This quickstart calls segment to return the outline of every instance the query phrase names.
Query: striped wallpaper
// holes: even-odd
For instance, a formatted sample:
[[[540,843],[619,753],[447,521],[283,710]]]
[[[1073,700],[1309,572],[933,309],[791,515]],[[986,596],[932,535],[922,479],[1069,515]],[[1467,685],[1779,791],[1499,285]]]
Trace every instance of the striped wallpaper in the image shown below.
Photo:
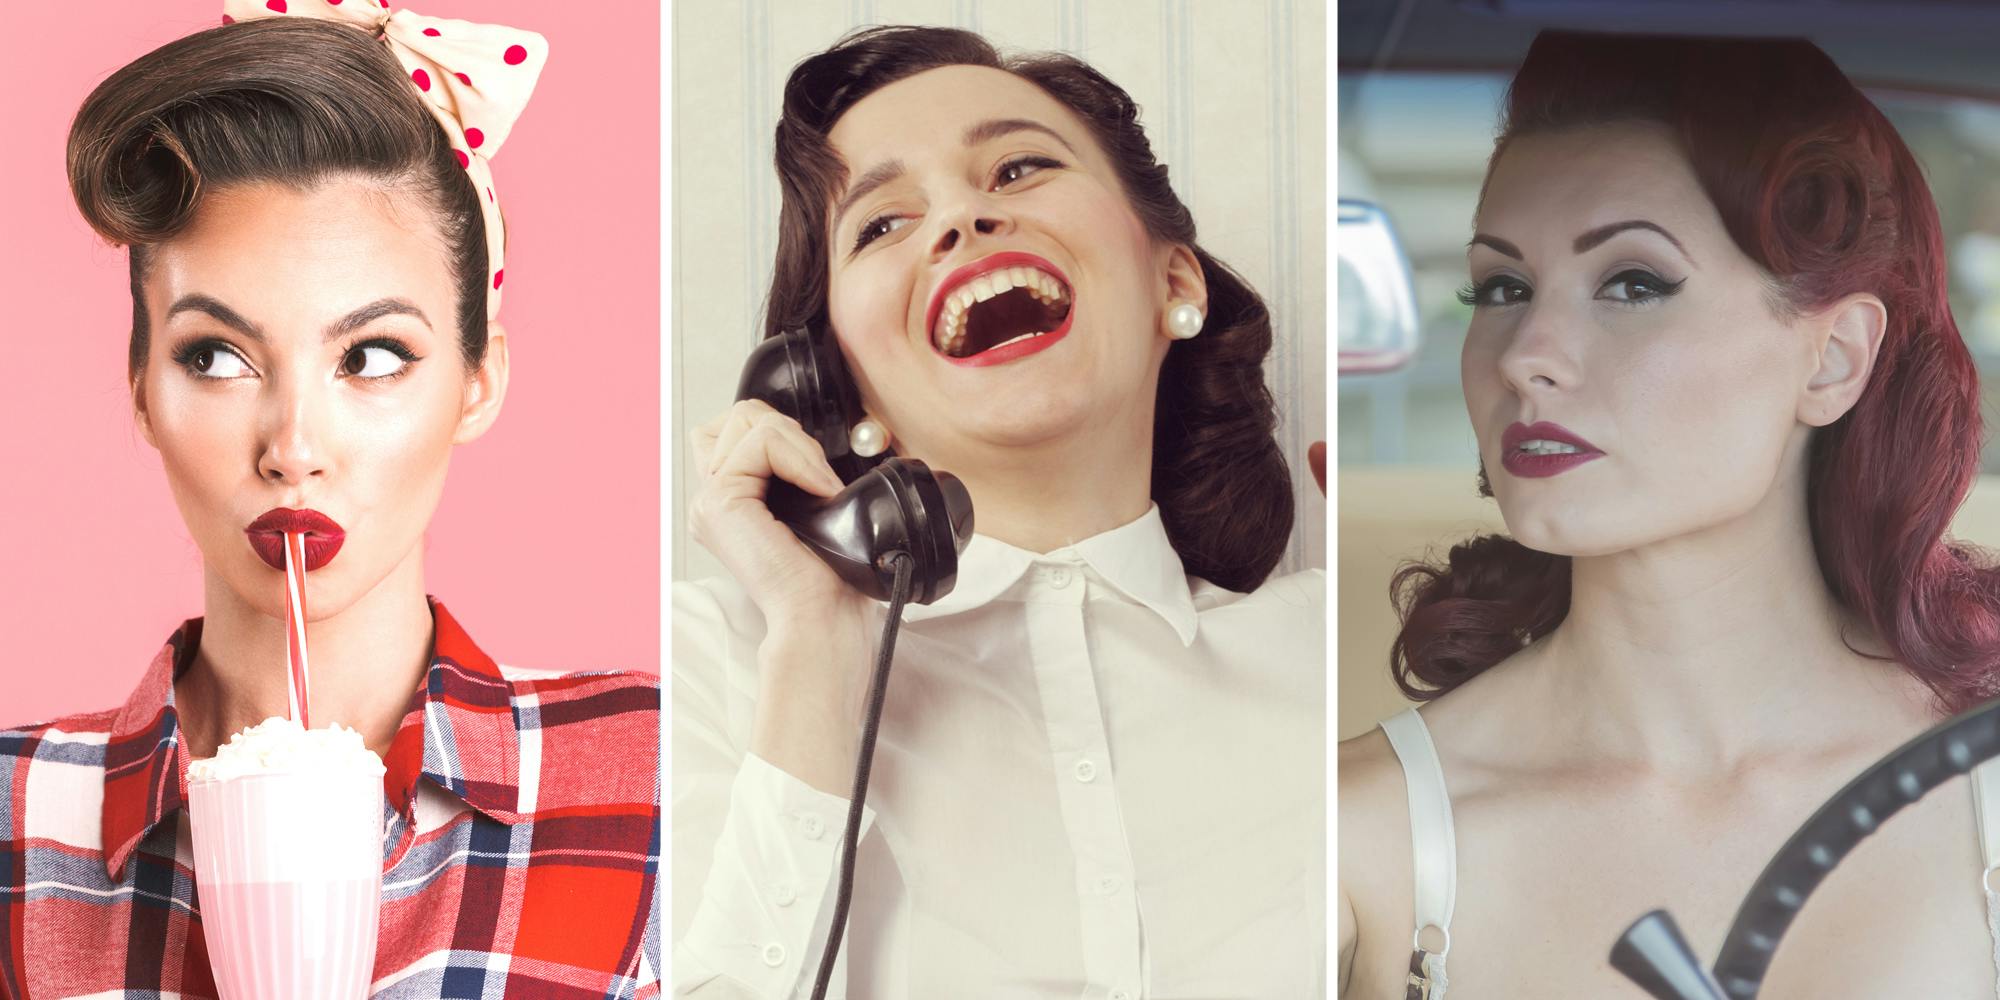
[[[1246,276],[1271,307],[1277,339],[1266,373],[1282,414],[1279,435],[1296,479],[1300,514],[1279,572],[1326,566],[1326,506],[1306,470],[1305,447],[1326,435],[1326,322],[1325,5],[1314,0],[1025,0],[991,5],[980,0],[684,0],[673,5],[673,241],[671,433],[676,441],[672,570],[676,580],[720,575],[720,564],[686,537],[685,512],[696,479],[688,469],[687,430],[729,407],[741,361],[755,342],[775,247],[779,195],[771,149],[780,92],[791,66],[858,25],[884,23],[944,24],[980,31],[1006,50],[1069,50],[1089,61],[1137,99],[1155,149],[1195,217],[1203,246]]]

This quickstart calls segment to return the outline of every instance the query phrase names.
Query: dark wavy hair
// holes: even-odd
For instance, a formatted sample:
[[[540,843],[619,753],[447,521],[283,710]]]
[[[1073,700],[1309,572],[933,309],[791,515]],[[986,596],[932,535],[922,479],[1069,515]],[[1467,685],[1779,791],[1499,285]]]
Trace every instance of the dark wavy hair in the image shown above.
[[[192,223],[206,194],[234,185],[263,182],[305,189],[344,173],[376,178],[417,195],[435,218],[456,289],[461,354],[470,368],[484,360],[487,332],[487,248],[478,194],[454,156],[442,126],[425,110],[395,56],[364,28],[310,18],[268,18],[225,24],[170,42],[114,72],[87,97],[71,125],[66,163],[73,196],[85,220],[104,240],[128,247],[133,314],[127,374],[135,380],[145,369],[150,325],[141,288],[153,246],[168,241]]]
[[[1275,439],[1276,409],[1261,368],[1272,342],[1269,315],[1260,297],[1239,275],[1198,247],[1193,217],[1171,188],[1166,167],[1156,161],[1138,118],[1139,109],[1126,92],[1073,55],[1046,53],[1003,58],[983,37],[963,30],[922,27],[880,27],[855,31],[794,68],[785,86],[775,154],[783,192],[775,270],[766,304],[765,335],[805,326],[824,328],[828,321],[827,215],[848,174],[826,136],[845,111],[879,88],[929,69],[959,64],[1005,70],[1034,84],[1077,115],[1114,165],[1128,202],[1155,241],[1190,246],[1207,279],[1209,310],[1201,336],[1172,344],[1162,367],[1156,399],[1151,488],[1169,537],[1189,573],[1235,591],[1253,591],[1281,558],[1294,516],[1290,473]]]
[[[1976,473],[1981,435],[1976,368],[1949,310],[1940,217],[1920,167],[1887,119],[1818,48],[1803,40],[1729,40],[1546,33],[1536,39],[1511,86],[1493,163],[1522,136],[1622,122],[1656,122],[1669,128],[1738,247],[1765,271],[1780,313],[1806,313],[1854,292],[1872,292],[1886,305],[1888,322],[1874,370],[1858,402],[1839,420],[1814,432],[1809,446],[1807,508],[1820,574],[1838,603],[1870,625],[1895,661],[1930,688],[1939,711],[1956,712],[2000,693],[2000,580],[1979,550],[1943,538]],[[1487,535],[1457,545],[1442,564],[1408,564],[1394,576],[1390,591],[1403,620],[1390,660],[1398,684],[1411,698],[1430,699],[1459,685],[1562,623],[1570,604],[1570,559],[1534,551],[1505,536]]]

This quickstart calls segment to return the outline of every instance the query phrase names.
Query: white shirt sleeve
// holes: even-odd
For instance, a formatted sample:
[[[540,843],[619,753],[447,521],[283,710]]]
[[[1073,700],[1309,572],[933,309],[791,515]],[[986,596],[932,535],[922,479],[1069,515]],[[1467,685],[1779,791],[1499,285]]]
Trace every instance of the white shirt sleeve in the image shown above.
[[[765,627],[753,604],[724,582],[674,583],[673,634],[672,839],[674,929],[673,990],[676,997],[787,998],[809,994],[828,935],[838,886],[838,860],[849,800],[820,791],[747,751],[756,687],[756,649]],[[829,996],[842,996],[843,968],[837,965]],[[864,837],[874,819],[873,811],[864,807],[861,830]]]

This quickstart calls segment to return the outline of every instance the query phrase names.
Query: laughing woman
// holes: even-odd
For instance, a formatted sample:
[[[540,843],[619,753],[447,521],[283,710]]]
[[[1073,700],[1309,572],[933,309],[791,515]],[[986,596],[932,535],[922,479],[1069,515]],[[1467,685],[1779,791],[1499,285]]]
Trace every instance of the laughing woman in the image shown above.
[[[382,898],[373,997],[636,995],[657,993],[658,682],[645,674],[536,672],[498,665],[426,590],[423,543],[454,447],[481,436],[498,417],[508,382],[507,336],[496,323],[504,243],[484,164],[533,87],[545,50],[541,37],[513,29],[294,0],[292,17],[234,0],[223,25],[168,44],[116,72],[85,100],[70,133],[69,176],[82,215],[106,239],[129,247],[132,305],[129,376],[136,427],[161,458],[169,488],[204,562],[204,611],[169,638],[121,707],[0,732],[0,775],[10,775],[0,825],[0,998],[216,995],[190,847],[187,769],[239,730],[287,711],[284,575],[267,532],[289,526],[308,529],[314,717],[351,726],[387,764]],[[441,30],[482,44],[430,45]],[[463,72],[482,89],[446,90]],[[492,56],[474,66],[458,61],[474,48]]]
[[[765,330],[830,329],[857,383],[870,437],[963,479],[977,525],[949,596],[908,610],[882,720],[849,920],[829,996],[1310,996],[1323,990],[1324,573],[1273,578],[1295,505],[1261,366],[1271,345],[1270,322],[1258,294],[1196,243],[1194,222],[1153,157],[1129,96],[1078,59],[1052,55],[1004,60],[978,35],[946,29],[884,28],[857,33],[796,67],[786,87],[776,150],[785,199]],[[813,983],[835,910],[837,860],[882,606],[843,584],[763,504],[771,476],[826,496],[841,486],[815,439],[762,403],[742,402],[695,433],[702,486],[690,523],[735,578],[675,588],[675,989],[693,996],[789,997]]]

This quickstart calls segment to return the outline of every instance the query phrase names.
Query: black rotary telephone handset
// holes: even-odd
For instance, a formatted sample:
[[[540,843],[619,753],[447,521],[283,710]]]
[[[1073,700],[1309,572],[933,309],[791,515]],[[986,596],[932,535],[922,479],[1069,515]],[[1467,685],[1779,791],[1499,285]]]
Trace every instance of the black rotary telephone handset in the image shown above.
[[[887,556],[899,550],[912,557],[913,602],[926,605],[948,594],[956,581],[957,557],[973,534],[973,510],[968,492],[957,478],[914,459],[855,455],[849,443],[849,426],[859,414],[859,400],[836,345],[824,331],[796,330],[763,340],[752,352],[743,369],[736,399],[758,399],[794,419],[820,444],[834,470],[848,487],[834,497],[821,499],[777,478],[770,481],[765,505],[846,582],[877,600],[890,600],[894,573]]]
[[[819,498],[775,477],[767,483],[766,506],[843,579],[865,595],[890,602],[872,678],[844,836],[835,913],[812,993],[813,1000],[824,1000],[846,923],[860,822],[897,630],[907,601],[928,604],[948,594],[955,585],[958,559],[973,532],[973,511],[968,491],[957,478],[914,459],[856,455],[849,442],[849,427],[860,412],[859,398],[830,333],[802,328],[766,339],[753,350],[743,370],[736,399],[758,399],[794,419],[819,443],[846,488],[831,498]]]

